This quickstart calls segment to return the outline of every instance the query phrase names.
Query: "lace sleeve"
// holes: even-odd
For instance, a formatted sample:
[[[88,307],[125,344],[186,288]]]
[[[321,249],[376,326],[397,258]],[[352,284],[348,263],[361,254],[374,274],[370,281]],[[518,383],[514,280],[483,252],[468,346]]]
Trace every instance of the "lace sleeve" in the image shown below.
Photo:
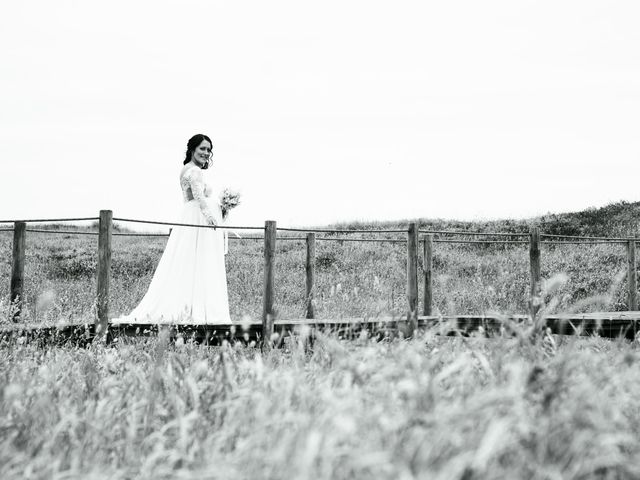
[[[191,189],[193,197],[197,202],[203,215],[204,215],[210,225],[215,225],[216,223],[215,218],[206,200],[204,189],[204,182],[202,176],[202,172],[197,168],[193,168],[187,175],[187,180]]]

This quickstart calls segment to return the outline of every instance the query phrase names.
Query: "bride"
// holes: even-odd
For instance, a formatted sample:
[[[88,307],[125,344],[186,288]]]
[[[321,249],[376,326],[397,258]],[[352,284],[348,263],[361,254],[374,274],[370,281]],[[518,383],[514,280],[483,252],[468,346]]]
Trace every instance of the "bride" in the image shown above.
[[[115,319],[113,323],[200,324],[219,324],[230,323],[224,254],[225,250],[225,237],[220,229],[175,226],[172,231],[146,294],[139,304],[129,315]],[[208,136],[198,133],[188,141],[186,155],[180,175],[180,183],[184,200],[180,223],[213,226],[222,223],[222,215],[220,205],[210,186],[204,182],[202,171],[210,167],[212,152],[212,142]]]

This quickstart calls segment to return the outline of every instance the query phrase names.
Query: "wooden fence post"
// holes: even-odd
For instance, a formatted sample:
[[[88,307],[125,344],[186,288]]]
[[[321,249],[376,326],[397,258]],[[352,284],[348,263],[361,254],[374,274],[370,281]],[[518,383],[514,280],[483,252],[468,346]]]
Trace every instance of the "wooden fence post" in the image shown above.
[[[264,249],[264,285],[262,331],[262,347],[270,346],[273,331],[274,313],[275,260],[275,254],[277,230],[275,221],[265,221]]]
[[[535,226],[530,229],[530,271],[531,275],[530,280],[530,294],[529,303],[531,315],[533,319],[540,307],[539,303],[539,299],[541,292],[541,267],[540,244],[540,234],[539,227]]]
[[[307,234],[306,239],[306,318],[311,319],[315,318],[314,305],[313,305],[315,294],[315,245],[316,237],[315,233],[312,232]]]
[[[97,315],[95,329],[97,338],[103,337],[107,332],[109,316],[109,302],[110,276],[112,249],[111,247],[113,222],[112,221],[113,216],[111,210],[101,210],[99,218],[98,253],[97,280]]]
[[[424,284],[423,309],[423,315],[428,316],[432,315],[432,303],[433,299],[432,286],[432,268],[433,260],[432,262],[433,248],[433,234],[429,234],[425,236],[424,245],[424,258],[423,262]]]
[[[636,250],[635,239],[630,239],[627,245],[628,267],[628,310],[633,311],[638,311],[637,286],[636,259]]]
[[[418,301],[418,275],[417,271],[418,259],[418,228],[416,222],[410,223],[408,228],[407,251],[407,297],[410,317],[413,318],[417,317]]]
[[[10,288],[10,313],[12,321],[17,322],[21,314],[24,300],[24,277],[25,255],[26,222],[14,222],[13,250],[12,265],[12,272]]]

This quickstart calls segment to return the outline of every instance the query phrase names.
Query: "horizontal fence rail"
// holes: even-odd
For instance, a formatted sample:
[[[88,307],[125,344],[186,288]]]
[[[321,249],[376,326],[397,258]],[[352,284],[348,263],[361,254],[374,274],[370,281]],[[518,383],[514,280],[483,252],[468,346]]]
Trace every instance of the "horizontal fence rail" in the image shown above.
[[[113,217],[111,210],[102,210],[99,217],[89,217],[19,220],[5,220],[0,223],[13,223],[12,227],[0,228],[0,232],[13,232],[13,246],[10,296],[12,321],[18,321],[24,304],[24,280],[26,233],[46,234],[89,235],[98,237],[97,291],[95,328],[96,336],[104,336],[109,325],[109,299],[112,240],[113,236],[134,237],[168,237],[171,233],[114,232],[114,222],[127,222],[175,227],[205,228],[261,231],[264,235],[229,236],[230,240],[238,241],[247,240],[264,241],[264,267],[262,331],[263,347],[269,344],[276,323],[275,312],[276,271],[275,263],[278,241],[306,241],[305,318],[310,321],[315,319],[313,304],[315,293],[315,246],[317,241],[347,242],[394,243],[407,245],[407,318],[410,322],[418,317],[419,303],[421,298],[423,316],[432,316],[433,304],[433,244],[506,245],[529,245],[530,269],[529,316],[537,316],[541,289],[541,246],[546,245],[579,245],[626,244],[628,293],[627,304],[629,311],[638,310],[636,245],[640,240],[636,238],[558,235],[542,233],[537,226],[527,233],[451,231],[419,229],[417,223],[410,223],[407,229],[334,229],[277,227],[276,221],[266,221],[264,227],[218,225],[214,226]],[[98,221],[98,231],[66,230],[39,228],[27,228],[27,223],[49,223],[91,221]],[[354,234],[393,234],[404,233],[406,238],[381,238],[353,237]],[[423,279],[423,296],[419,296],[417,280],[419,271]],[[306,235],[278,235],[278,232],[302,232]],[[422,256],[422,267],[418,269],[420,252]],[[454,237],[472,237],[473,239]]]

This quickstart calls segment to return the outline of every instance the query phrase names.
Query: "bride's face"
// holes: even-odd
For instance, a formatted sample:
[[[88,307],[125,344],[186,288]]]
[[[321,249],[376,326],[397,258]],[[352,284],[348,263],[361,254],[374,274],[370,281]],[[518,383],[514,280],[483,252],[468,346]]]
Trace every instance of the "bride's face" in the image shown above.
[[[197,165],[202,166],[206,164],[209,160],[211,158],[212,146],[207,140],[203,140],[195,149],[192,154],[191,160]]]

